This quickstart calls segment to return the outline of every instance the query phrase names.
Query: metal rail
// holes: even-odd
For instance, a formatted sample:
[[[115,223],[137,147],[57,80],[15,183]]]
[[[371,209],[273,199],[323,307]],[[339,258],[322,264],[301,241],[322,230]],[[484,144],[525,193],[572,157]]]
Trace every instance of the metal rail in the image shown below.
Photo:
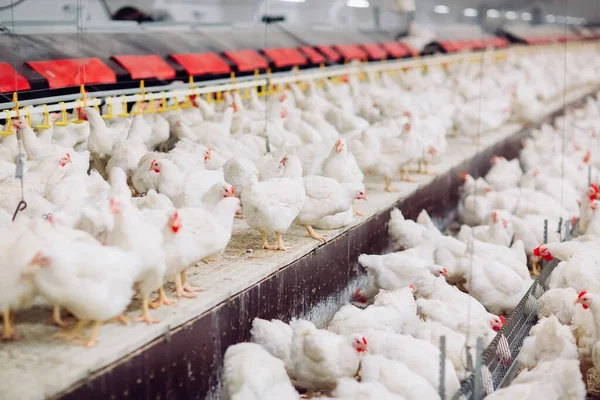
[[[333,78],[350,75],[377,73],[414,68],[422,68],[466,62],[480,63],[482,57],[490,61],[502,60],[513,54],[547,51],[560,48],[564,49],[563,45],[548,45],[532,47],[518,45],[506,49],[445,55],[435,55],[389,61],[382,61],[341,65],[300,70],[296,69],[284,72],[258,74],[257,70],[253,76],[236,77],[233,73],[231,78],[200,82],[191,84],[180,82],[175,82],[168,85],[145,87],[141,83],[140,88],[114,90],[56,96],[29,100],[18,103],[14,102],[0,103],[0,109],[5,109],[0,114],[0,119],[14,118],[20,113],[14,107],[21,106],[27,106],[30,114],[44,114],[47,110],[43,105],[48,105],[48,111],[61,111],[65,109],[70,110],[80,107],[86,95],[93,104],[106,103],[108,97],[113,104],[162,99],[184,98],[195,95],[218,93],[227,91],[281,85]],[[580,42],[568,44],[574,49],[596,46],[596,42]],[[61,105],[55,104],[61,102],[65,103]]]

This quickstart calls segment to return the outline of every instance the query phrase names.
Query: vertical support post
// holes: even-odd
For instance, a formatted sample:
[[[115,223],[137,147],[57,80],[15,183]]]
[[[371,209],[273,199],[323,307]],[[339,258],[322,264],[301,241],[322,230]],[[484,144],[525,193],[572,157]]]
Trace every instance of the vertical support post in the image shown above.
[[[544,244],[547,244],[548,242],[548,221],[546,218],[544,221]]]
[[[481,369],[483,362],[482,358],[483,352],[483,339],[480,337],[478,337],[476,347],[476,355],[474,375],[474,385],[473,400],[481,400],[483,397],[483,390]]]
[[[571,231],[570,222],[572,222],[568,220],[566,221],[565,222],[565,234],[563,240],[563,241],[567,241],[570,240],[571,236]]]
[[[559,233],[559,237],[560,236],[562,229],[563,219],[561,216],[559,219],[558,228],[557,232]]]
[[[446,337],[441,335],[440,340],[440,367],[439,390],[440,400],[445,400],[445,372],[446,350]]]

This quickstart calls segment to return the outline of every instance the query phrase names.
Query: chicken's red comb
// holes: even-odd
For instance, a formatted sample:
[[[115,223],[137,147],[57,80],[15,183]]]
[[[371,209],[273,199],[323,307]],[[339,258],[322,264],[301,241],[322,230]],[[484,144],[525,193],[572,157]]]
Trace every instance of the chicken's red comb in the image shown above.
[[[505,321],[505,318],[503,316],[499,316],[499,318],[502,324],[504,325]]]
[[[533,249],[533,255],[537,257],[540,257],[540,247],[542,246],[539,246]]]
[[[414,292],[414,285],[410,284],[412,285],[409,285],[409,289],[413,292]]]
[[[579,299],[586,295],[588,293],[586,292],[588,291],[585,290],[581,291],[578,295],[578,299]]]
[[[362,340],[362,341],[366,346],[368,343],[365,337],[363,335]]]
[[[590,186],[596,193],[600,193],[600,187],[599,189],[598,185],[594,184],[591,184]]]
[[[234,194],[235,194],[235,189],[232,185],[231,189],[231,193]]]
[[[591,157],[591,153],[589,150],[585,152],[585,155],[583,161],[585,163],[589,163]]]
[[[468,180],[469,174],[465,172],[464,172],[461,174],[461,178],[463,182],[466,182],[467,178]]]

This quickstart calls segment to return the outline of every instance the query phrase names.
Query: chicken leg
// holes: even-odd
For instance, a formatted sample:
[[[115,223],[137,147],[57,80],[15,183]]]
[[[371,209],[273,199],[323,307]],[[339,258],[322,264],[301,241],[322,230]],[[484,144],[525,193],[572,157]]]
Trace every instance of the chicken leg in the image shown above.
[[[100,328],[103,324],[103,322],[99,321],[94,321],[91,331],[88,337],[88,339],[86,343],[86,347],[93,347],[97,344],[97,340],[98,332]]]
[[[400,191],[396,188],[392,187],[392,183],[393,183],[392,179],[388,177],[385,177],[385,191],[388,192],[396,192]]]
[[[353,212],[355,216],[363,216],[363,214],[359,211],[358,210],[355,205],[353,201],[352,206]]]
[[[270,245],[269,246],[266,232],[260,231],[262,242],[262,249],[271,250],[276,250],[278,246],[274,245]]]
[[[3,318],[4,326],[3,333],[1,339],[4,340],[14,340],[16,337],[15,331],[13,327],[13,325],[11,321],[11,313],[9,308],[6,308],[3,312]]]
[[[284,244],[283,241],[281,233],[277,232],[276,231],[277,243],[278,243],[276,249],[282,251],[287,251],[287,249]]]
[[[114,318],[113,319],[114,322],[117,322],[125,326],[128,326],[130,321],[130,318],[126,315],[123,313],[118,316]]]
[[[326,239],[323,237],[318,235],[314,230],[311,225],[304,225],[308,232],[308,236],[323,243],[326,243]]]
[[[186,291],[183,286],[181,274],[176,274],[175,278],[174,278],[176,290],[176,294],[178,298],[186,297],[187,298],[194,298],[197,296],[193,294]]]
[[[401,180],[408,182],[416,182],[416,180],[411,177],[410,176],[408,172],[407,168],[404,167],[400,169],[401,175]]]
[[[142,300],[142,315],[135,320],[142,322],[145,322],[149,324],[160,322],[160,321],[151,317],[149,311],[149,301],[147,296],[144,296]]]
[[[188,281],[186,272],[185,270],[180,273],[183,287],[183,290],[187,292],[200,292],[204,290],[203,288],[197,287],[192,286]]]
[[[52,317],[51,319],[53,324],[59,327],[64,328],[68,327],[68,323],[67,325],[62,319],[61,314],[61,309],[60,305],[56,304],[53,307]]]
[[[56,337],[62,338],[71,341],[75,341],[79,339],[80,338],[82,329],[88,324],[88,320],[80,319],[73,327],[72,329],[66,332],[60,332],[56,334]]]
[[[156,301],[149,304],[150,308],[156,309],[163,305],[172,305],[176,303],[176,301],[173,301],[168,298],[165,293],[163,287],[162,287],[158,289],[158,297]]]

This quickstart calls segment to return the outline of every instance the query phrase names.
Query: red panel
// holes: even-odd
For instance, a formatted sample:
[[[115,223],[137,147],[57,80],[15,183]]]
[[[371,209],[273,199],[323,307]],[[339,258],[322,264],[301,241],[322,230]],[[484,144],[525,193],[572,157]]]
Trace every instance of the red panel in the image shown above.
[[[340,52],[339,53],[343,56],[345,60],[354,60],[352,59],[367,60],[369,55],[357,45],[337,45],[333,47]]]
[[[389,53],[391,57],[396,58],[400,58],[412,55],[412,52],[404,44],[397,42],[387,42],[385,43],[379,44]]]
[[[194,53],[192,54],[172,54],[170,57],[183,67],[189,75],[221,74],[225,74],[231,71],[230,65],[214,53]]]
[[[264,49],[263,52],[274,64],[277,68],[302,65],[306,65],[307,61],[305,57],[295,48],[273,48],[269,49]]]
[[[12,92],[25,90],[29,90],[30,86],[27,80],[21,75],[14,70],[10,64],[6,63],[0,63],[0,92]]]
[[[58,88],[88,84],[116,83],[116,74],[98,58],[89,58],[87,59],[68,59],[56,60],[32,61],[26,62],[30,67],[46,79],[50,88]],[[81,69],[82,77],[78,76]]]
[[[339,61],[342,57],[339,53],[330,46],[328,45],[320,45],[315,47],[329,59],[334,62],[335,62]]]
[[[176,71],[159,56],[157,55],[122,55],[113,57],[122,67],[128,71],[132,79],[146,79],[150,78],[165,79],[170,79],[176,77]]]
[[[388,54],[388,52],[381,46],[377,44],[366,44],[362,45],[362,47],[367,53],[369,58],[373,60],[381,60],[387,58]]]
[[[301,45],[300,50],[304,55],[306,55],[312,64],[318,64],[325,63],[326,59],[323,55],[313,48],[309,46],[302,46]]]
[[[254,50],[246,49],[248,50],[232,51],[224,52],[223,54],[232,61],[234,62],[237,67],[238,71],[243,72],[248,72],[253,71],[259,69],[268,69],[268,61]]]
[[[458,45],[457,42],[449,41],[441,41],[437,43],[442,47],[442,49],[449,53],[452,52],[456,52],[460,50],[461,46]]]

